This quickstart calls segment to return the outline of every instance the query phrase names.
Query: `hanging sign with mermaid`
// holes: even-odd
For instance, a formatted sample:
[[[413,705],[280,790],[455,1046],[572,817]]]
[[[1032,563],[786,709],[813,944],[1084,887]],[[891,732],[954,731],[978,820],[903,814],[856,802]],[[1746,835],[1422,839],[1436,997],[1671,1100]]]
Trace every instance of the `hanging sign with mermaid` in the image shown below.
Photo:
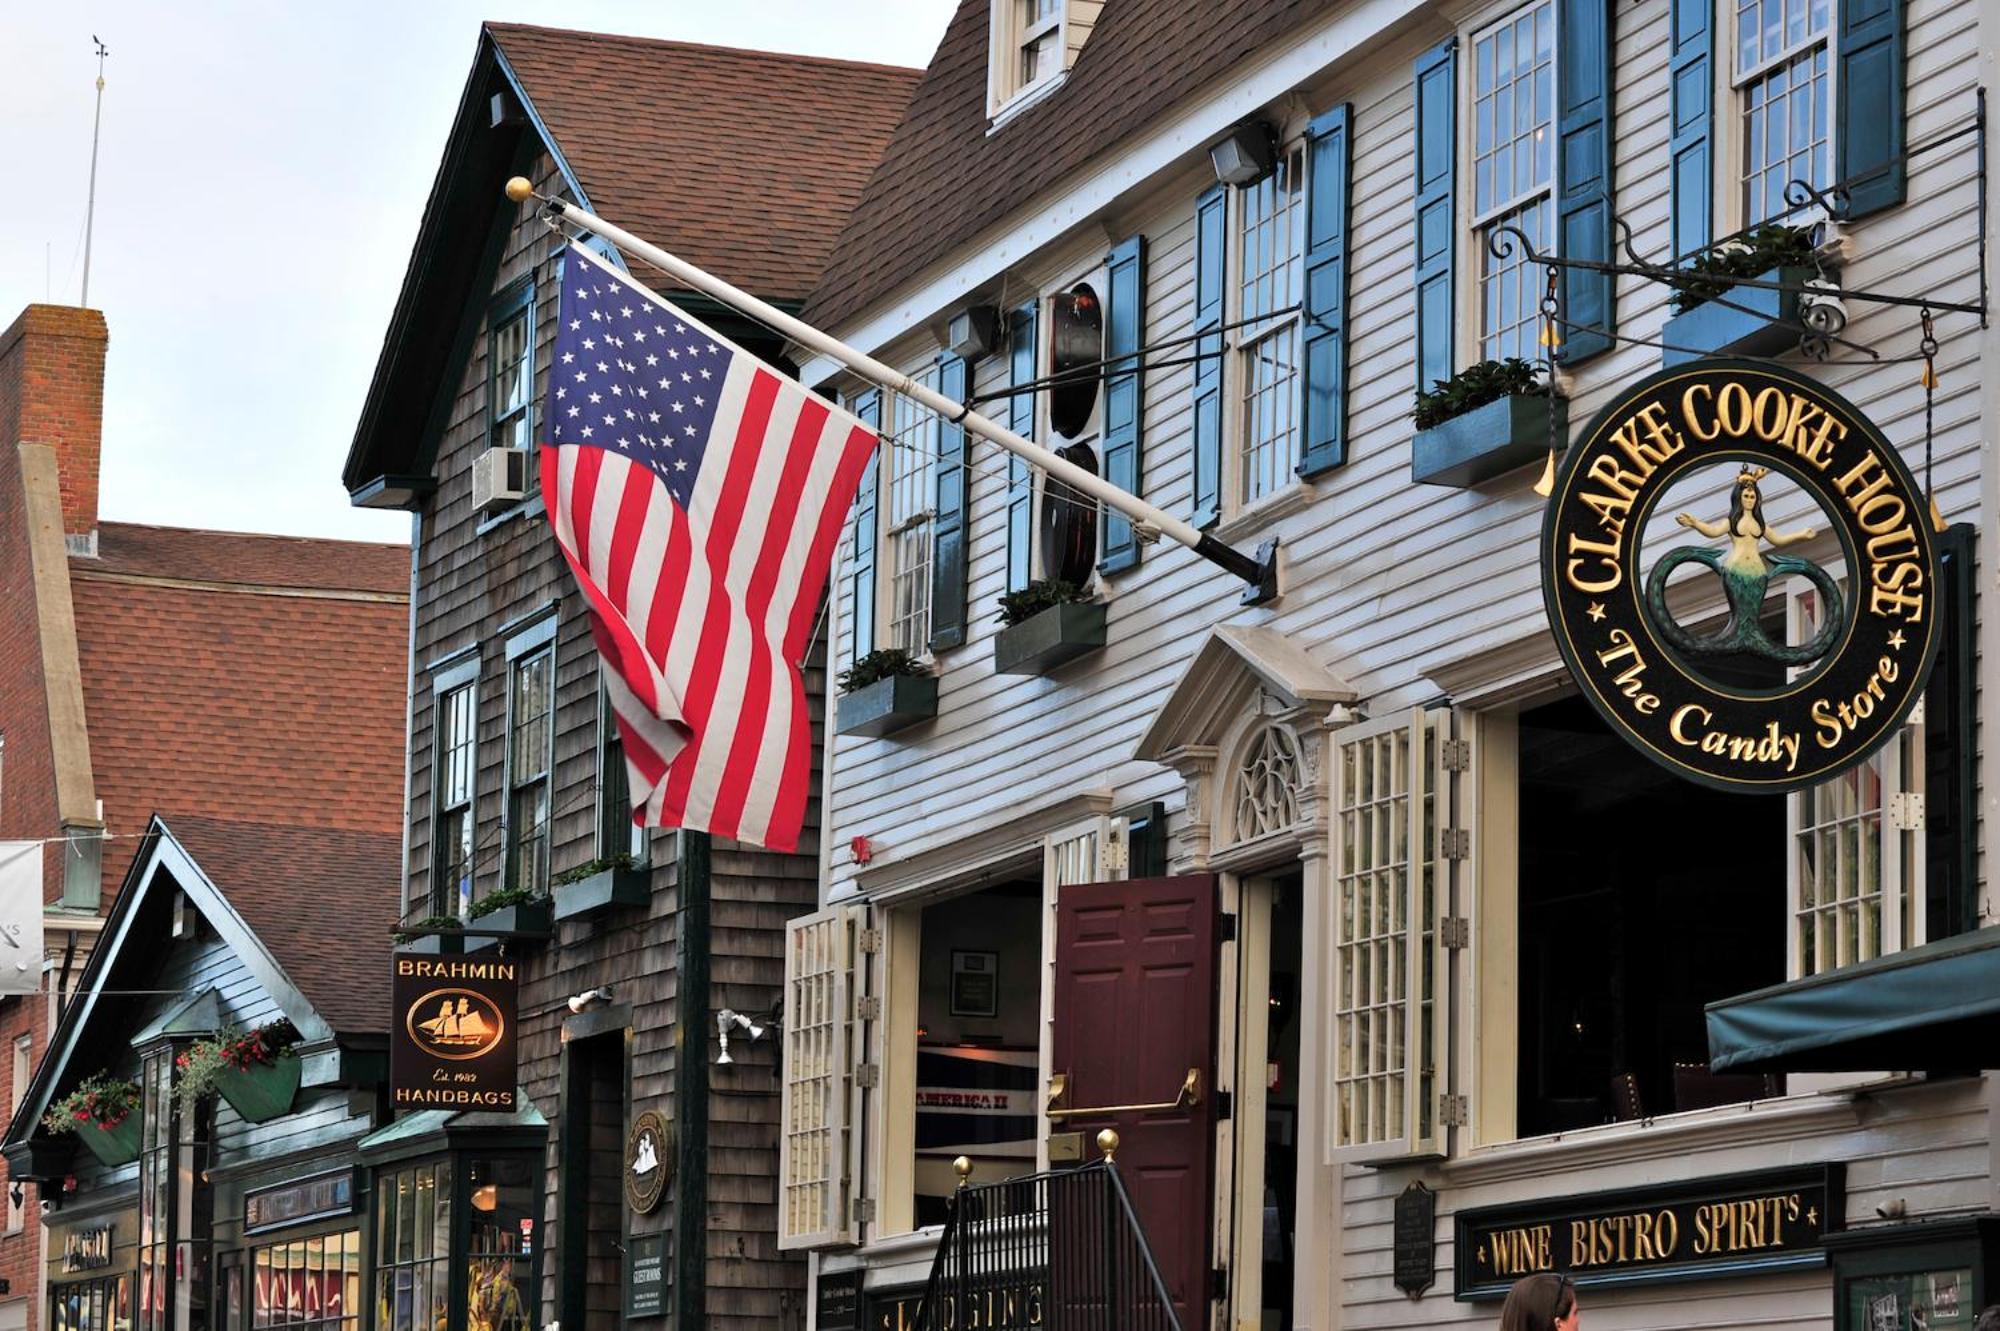
[[[1660,371],[1619,394],[1566,454],[1545,517],[1542,545],[1545,602],[1560,649],[1583,692],[1611,726],[1649,756],[1687,778],[1728,790],[1775,792],[1804,788],[1859,763],[1892,737],[1922,694],[1939,639],[1938,558],[1930,507],[1907,467],[1875,426],[1843,398],[1798,372],[1749,362],[1716,360]]]

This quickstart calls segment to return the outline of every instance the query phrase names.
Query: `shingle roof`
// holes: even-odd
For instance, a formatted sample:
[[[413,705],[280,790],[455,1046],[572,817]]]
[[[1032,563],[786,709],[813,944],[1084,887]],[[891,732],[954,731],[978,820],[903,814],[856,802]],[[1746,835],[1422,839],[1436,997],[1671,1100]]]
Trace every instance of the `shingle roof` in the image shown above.
[[[382,593],[407,596],[410,578],[410,554],[406,545],[345,541],[103,522],[99,524],[97,557],[72,560],[72,570],[133,574],[193,581]]]
[[[1337,8],[1328,0],[1109,0],[1063,85],[990,134],[986,115],[989,0],[962,1],[801,317],[832,332],[985,230],[1032,203],[1039,194],[1147,127],[1157,124],[1193,92],[1306,23]]]
[[[856,202],[920,74],[909,68],[492,22],[488,30],[596,212],[771,301],[801,301],[815,284],[843,221]]]
[[[107,888],[121,881],[149,818],[157,811],[177,827],[186,816],[400,835],[408,624],[406,547],[105,524],[99,531],[101,558],[69,561],[92,766],[109,833],[104,869]],[[393,915],[400,878],[393,868],[375,887]],[[287,856],[280,875],[292,876],[299,860]]]
[[[166,818],[168,828],[258,937],[318,1014],[339,1034],[387,1033],[391,1014],[388,973],[391,952],[390,933],[396,923],[401,850],[400,833],[355,831],[327,827],[229,821],[183,814]]]

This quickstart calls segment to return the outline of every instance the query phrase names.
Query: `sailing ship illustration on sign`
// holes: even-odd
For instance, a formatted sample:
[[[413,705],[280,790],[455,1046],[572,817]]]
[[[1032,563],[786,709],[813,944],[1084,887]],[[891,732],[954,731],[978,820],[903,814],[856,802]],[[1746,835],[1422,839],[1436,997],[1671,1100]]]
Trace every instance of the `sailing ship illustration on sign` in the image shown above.
[[[411,1008],[410,1033],[420,1047],[435,1057],[455,1060],[475,1058],[493,1048],[504,1034],[504,1021],[495,1005],[483,996],[467,990],[432,991]]]

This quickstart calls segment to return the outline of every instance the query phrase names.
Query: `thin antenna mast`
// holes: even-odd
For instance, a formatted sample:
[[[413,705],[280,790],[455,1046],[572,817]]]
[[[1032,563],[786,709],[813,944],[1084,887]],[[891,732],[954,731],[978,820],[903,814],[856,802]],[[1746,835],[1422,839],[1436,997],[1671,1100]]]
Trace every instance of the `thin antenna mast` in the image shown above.
[[[96,82],[96,106],[93,125],[93,135],[88,194],[81,297],[80,305],[87,307],[94,220],[94,203],[103,92],[105,88],[103,69],[109,48],[93,33],[92,40],[95,45],[99,66]]]

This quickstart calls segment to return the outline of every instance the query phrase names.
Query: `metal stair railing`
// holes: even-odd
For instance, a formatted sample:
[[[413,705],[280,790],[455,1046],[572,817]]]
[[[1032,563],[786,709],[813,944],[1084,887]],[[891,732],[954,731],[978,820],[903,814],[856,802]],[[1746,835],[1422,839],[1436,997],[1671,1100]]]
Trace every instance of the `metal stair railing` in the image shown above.
[[[1078,1168],[1038,1173],[989,1184],[970,1184],[971,1163],[962,1156],[954,1164],[959,1177],[919,1311],[916,1331],[1181,1331],[1181,1323],[1114,1160],[1118,1137],[1108,1130],[1099,1136],[1104,1158]]]

